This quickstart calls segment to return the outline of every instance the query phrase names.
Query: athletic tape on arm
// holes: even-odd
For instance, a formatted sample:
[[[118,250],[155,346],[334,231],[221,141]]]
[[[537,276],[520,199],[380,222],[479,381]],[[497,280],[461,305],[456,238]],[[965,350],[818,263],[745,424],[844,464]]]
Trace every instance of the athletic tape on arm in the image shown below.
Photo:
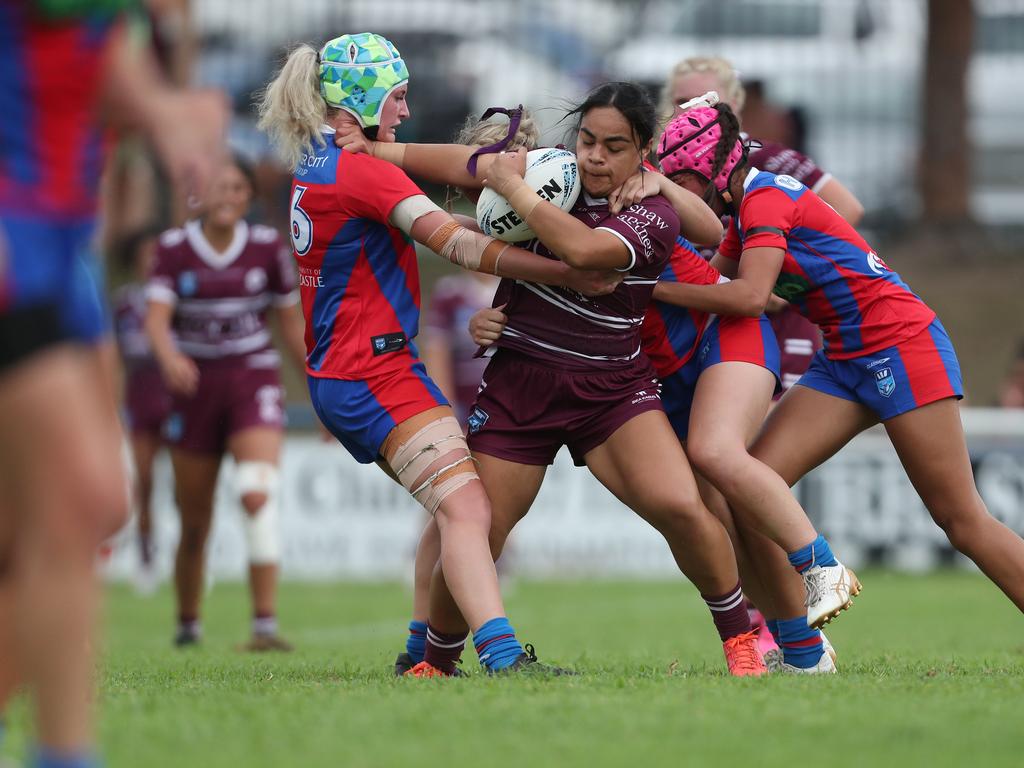
[[[442,212],[444,211],[425,195],[413,195],[402,200],[394,206],[389,217],[390,223],[410,236],[414,222],[419,218],[427,214],[435,212]]]
[[[509,244],[466,228],[452,220],[442,225],[429,236],[426,243],[427,247],[450,261],[469,270],[497,274],[498,265],[502,256]]]

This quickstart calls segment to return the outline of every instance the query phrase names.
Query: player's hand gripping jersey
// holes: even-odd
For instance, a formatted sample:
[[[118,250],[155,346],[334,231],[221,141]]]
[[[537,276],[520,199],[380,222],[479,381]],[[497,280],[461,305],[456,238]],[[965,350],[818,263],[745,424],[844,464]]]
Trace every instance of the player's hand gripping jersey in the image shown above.
[[[306,321],[307,371],[311,376],[357,380],[408,368],[418,356],[412,341],[418,331],[420,296],[418,268],[414,244],[401,230],[387,223],[392,210],[401,200],[424,193],[396,166],[366,155],[344,152],[333,145],[333,130],[325,129],[326,146],[301,159],[293,179],[290,211],[292,248],[298,264],[303,311]]]
[[[496,346],[516,350],[561,367],[577,370],[614,370],[628,367],[641,353],[639,332],[654,286],[668,261],[679,232],[678,216],[666,199],[660,196],[650,197],[617,214],[611,214],[606,200],[595,200],[583,192],[569,213],[592,228],[610,231],[625,243],[631,255],[627,278],[610,294],[598,297],[587,297],[565,288],[547,286],[520,280],[503,279],[495,297],[495,305],[507,304],[504,310],[510,320]],[[535,241],[531,247],[538,254],[555,258],[542,243]]]
[[[826,354],[833,359],[847,359],[871,353],[919,334],[936,316],[882,260],[846,221],[801,183],[788,176],[780,176],[752,169],[744,182],[745,193],[738,216],[734,218],[719,250],[722,255],[737,260],[745,248],[766,247],[783,249],[786,255],[773,292],[795,305],[802,314],[822,328]]]
[[[708,313],[654,300],[649,307],[641,329],[643,349],[650,359],[659,377],[664,378],[677,371],[693,357],[702,335],[715,315]],[[659,279],[663,281],[704,285],[714,285],[722,279],[718,271],[707,262],[689,241],[682,237],[677,237],[670,259]]]

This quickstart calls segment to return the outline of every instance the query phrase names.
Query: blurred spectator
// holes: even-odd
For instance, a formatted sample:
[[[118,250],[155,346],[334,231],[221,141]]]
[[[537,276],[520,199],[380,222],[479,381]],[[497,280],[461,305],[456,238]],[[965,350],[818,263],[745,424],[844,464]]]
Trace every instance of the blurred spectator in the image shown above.
[[[802,137],[797,123],[792,113],[770,101],[767,97],[764,81],[758,80],[749,80],[744,82],[746,97],[742,107],[738,112],[745,132],[763,142],[774,142],[801,151]]]
[[[150,594],[156,585],[153,555],[151,504],[154,459],[162,446],[161,429],[170,409],[170,396],[165,386],[144,329],[146,307],[145,284],[155,260],[158,229],[150,227],[128,235],[117,248],[119,266],[131,274],[130,281],[119,288],[113,297],[114,327],[124,375],[123,402],[124,427],[129,436],[133,465],[133,498],[137,524],[140,561],[136,577],[136,587],[141,594]]]
[[[435,285],[425,317],[421,355],[430,376],[450,401],[460,424],[464,425],[474,402],[488,358],[474,358],[477,348],[468,331],[468,321],[479,309],[490,306],[499,280],[488,274],[462,271],[458,274],[443,277]]]
[[[998,405],[1003,408],[1024,408],[1024,340],[1022,340],[1016,354],[1000,387]]]

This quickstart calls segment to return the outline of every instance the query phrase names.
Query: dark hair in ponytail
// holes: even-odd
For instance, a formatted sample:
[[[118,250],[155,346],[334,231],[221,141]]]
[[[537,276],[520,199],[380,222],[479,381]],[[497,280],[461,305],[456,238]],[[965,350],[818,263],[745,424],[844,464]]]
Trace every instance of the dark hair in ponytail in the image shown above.
[[[718,123],[721,129],[721,135],[717,144],[710,178],[715,179],[721,172],[737,141],[741,139],[739,120],[728,105],[724,103],[718,103],[714,108],[718,113]],[[733,170],[730,177],[735,173],[735,168],[746,167],[746,147],[744,147],[744,155],[742,159]]]
[[[576,129],[579,130],[582,119],[590,110],[600,107],[613,107],[619,111],[631,126],[638,151],[642,152],[653,139],[657,126],[657,114],[655,105],[648,91],[640,85],[628,82],[610,82],[598,86],[590,92],[584,101],[567,113],[566,117],[577,116]]]

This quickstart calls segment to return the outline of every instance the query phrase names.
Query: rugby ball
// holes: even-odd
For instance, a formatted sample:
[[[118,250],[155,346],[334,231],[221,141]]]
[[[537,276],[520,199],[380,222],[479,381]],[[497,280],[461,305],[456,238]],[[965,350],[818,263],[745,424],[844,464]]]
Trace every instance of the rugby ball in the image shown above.
[[[567,211],[573,207],[582,189],[575,154],[563,149],[547,148],[531,150],[527,154],[527,166],[524,176],[525,182],[544,199]],[[521,220],[505,198],[489,188],[484,188],[479,197],[476,210],[478,223],[483,233],[506,242],[520,242],[533,239],[535,235],[526,223]]]

